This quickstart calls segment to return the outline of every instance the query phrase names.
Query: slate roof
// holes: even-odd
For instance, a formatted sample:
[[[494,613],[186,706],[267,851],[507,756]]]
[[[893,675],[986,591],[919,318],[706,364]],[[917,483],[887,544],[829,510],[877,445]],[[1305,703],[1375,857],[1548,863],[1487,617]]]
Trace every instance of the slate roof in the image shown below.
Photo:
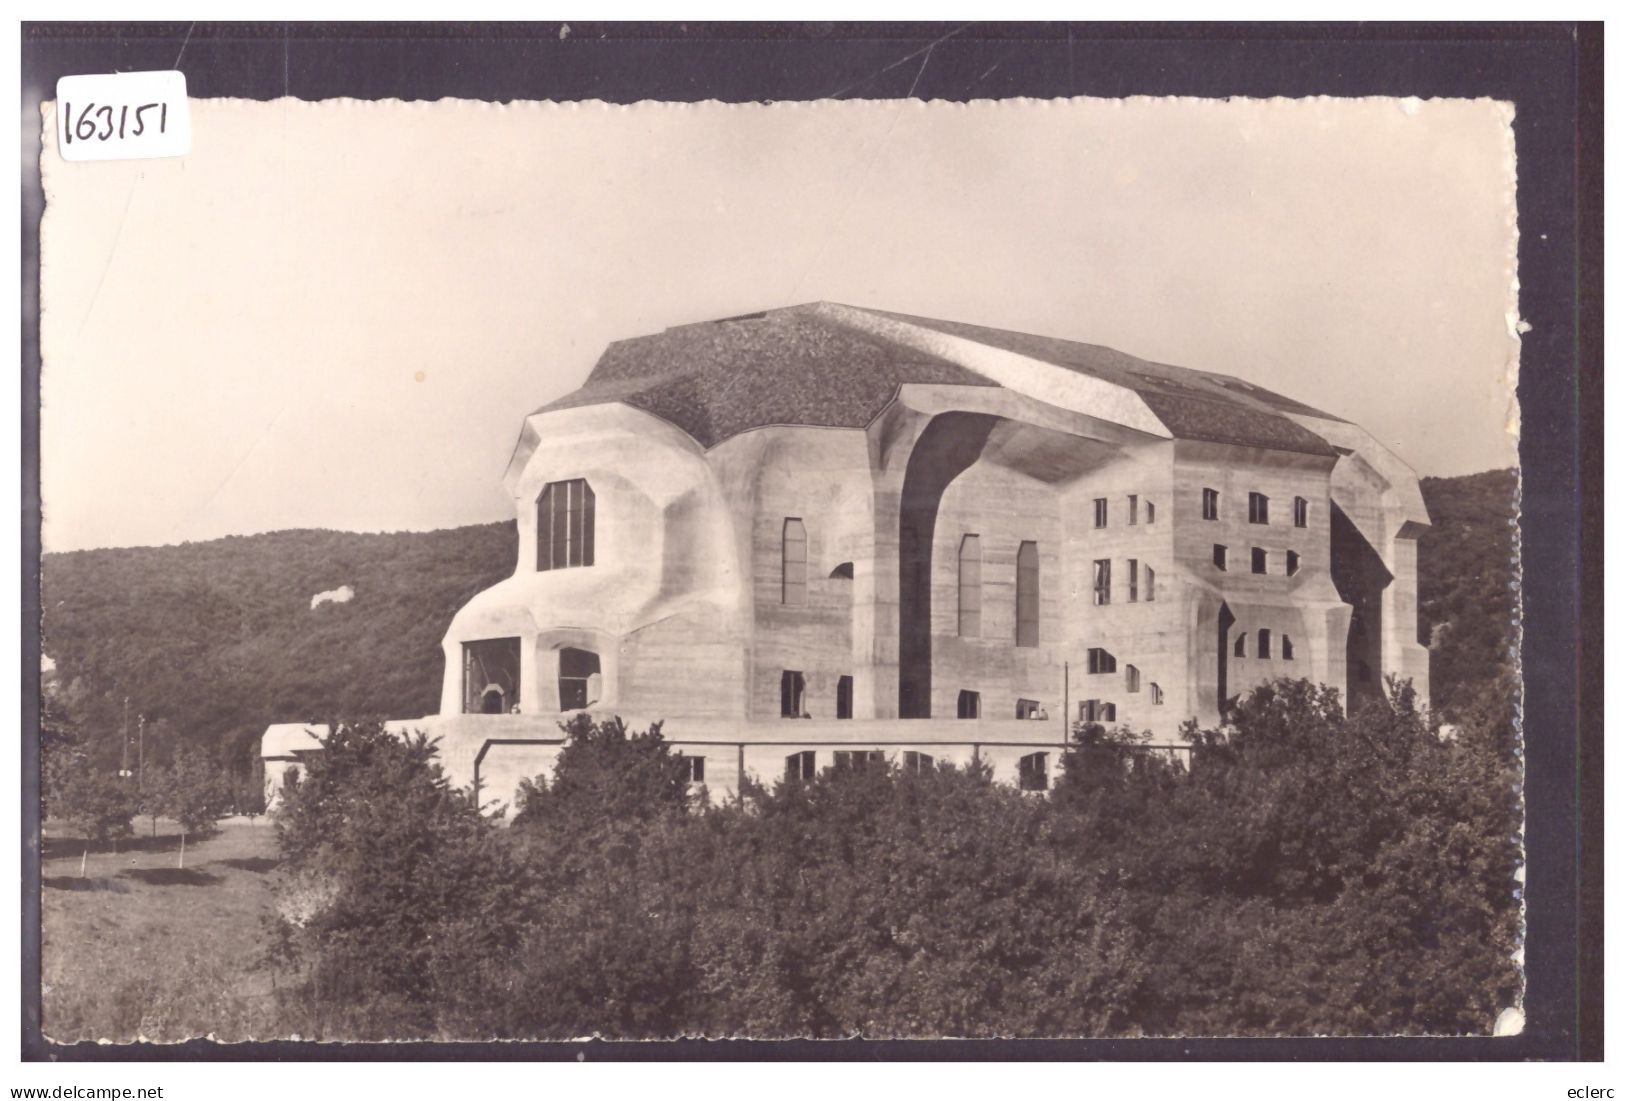
[[[679,327],[611,343],[581,388],[541,407],[536,413],[616,401],[630,405],[674,423],[708,448],[746,430],[771,425],[867,427],[906,382],[997,387],[993,380],[937,354],[849,323],[854,308],[815,303]],[[857,314],[969,340],[1113,383],[1135,391],[1175,437],[1320,454],[1336,453],[1323,439],[1282,414],[1340,419],[1233,377],[1146,361],[1109,348],[1060,339],[880,311],[860,310]]]

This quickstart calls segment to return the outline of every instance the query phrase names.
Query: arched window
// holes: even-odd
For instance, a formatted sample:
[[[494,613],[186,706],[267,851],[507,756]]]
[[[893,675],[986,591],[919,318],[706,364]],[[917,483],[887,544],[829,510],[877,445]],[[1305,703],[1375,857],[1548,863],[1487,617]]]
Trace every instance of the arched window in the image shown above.
[[[1021,647],[1035,647],[1039,645],[1039,626],[1040,610],[1039,589],[1040,581],[1037,542],[1028,541],[1020,544],[1017,561],[1016,610],[1016,646]]]
[[[1239,658],[1246,657],[1246,632],[1238,634],[1235,640],[1233,653],[1235,657]]]
[[[784,520],[782,532],[782,577],[781,600],[784,605],[805,605],[806,598],[807,542],[805,528],[801,519],[792,517]]]
[[[958,575],[958,635],[965,638],[979,638],[981,625],[981,577],[982,561],[979,534],[965,534],[962,538],[959,550]]]
[[[1257,633],[1257,657],[1268,660],[1271,656],[1271,631],[1267,629],[1260,629]]]
[[[537,503],[537,571],[594,565],[595,494],[584,478],[551,483],[545,487]]]

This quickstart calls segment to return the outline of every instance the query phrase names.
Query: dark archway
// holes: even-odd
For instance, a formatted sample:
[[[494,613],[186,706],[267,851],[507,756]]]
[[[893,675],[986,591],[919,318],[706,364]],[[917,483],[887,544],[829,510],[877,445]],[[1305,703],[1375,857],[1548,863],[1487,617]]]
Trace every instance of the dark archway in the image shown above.
[[[1339,597],[1352,608],[1346,648],[1347,675],[1346,696],[1351,712],[1367,701],[1381,697],[1383,689],[1378,671],[1382,670],[1382,593],[1393,578],[1379,554],[1345,513],[1334,502],[1331,514],[1331,575]]]
[[[1221,721],[1227,718],[1232,705],[1228,688],[1228,664],[1231,651],[1230,632],[1235,622],[1235,618],[1227,603],[1220,604],[1217,620],[1217,705]]]
[[[931,626],[932,622],[931,580],[935,522],[942,495],[949,484],[977,460],[999,418],[990,415],[956,412],[937,415],[928,425],[913,448],[906,468],[900,507],[899,590],[899,716],[903,718],[927,718],[931,716],[932,664]]]

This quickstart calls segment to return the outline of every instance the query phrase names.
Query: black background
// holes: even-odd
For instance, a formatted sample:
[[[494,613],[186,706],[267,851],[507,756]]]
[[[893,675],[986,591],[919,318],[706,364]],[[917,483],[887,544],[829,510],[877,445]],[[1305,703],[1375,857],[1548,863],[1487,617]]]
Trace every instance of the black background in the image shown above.
[[[1602,30],[1590,24],[573,24],[565,38],[556,24],[138,24],[24,24],[22,44],[23,148],[23,717],[25,735],[38,723],[38,232],[40,215],[38,109],[64,74],[180,68],[192,97],[607,100],[967,99],[1089,95],[1494,97],[1516,105],[1521,313],[1529,325],[1521,356],[1525,717],[1528,813],[1528,1027],[1518,1038],[761,1043],[402,1045],[46,1045],[39,1033],[37,801],[23,800],[23,1057],[138,1059],[682,1059],[1600,1059],[1602,1054],[1601,409]],[[22,776],[37,778],[36,738],[24,736]]]

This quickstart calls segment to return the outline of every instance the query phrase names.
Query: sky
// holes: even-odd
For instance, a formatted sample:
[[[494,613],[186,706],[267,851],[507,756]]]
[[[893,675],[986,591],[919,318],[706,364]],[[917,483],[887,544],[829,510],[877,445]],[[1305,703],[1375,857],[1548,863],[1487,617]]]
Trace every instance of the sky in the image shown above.
[[[193,152],[167,160],[63,163],[46,135],[41,279],[43,540],[46,551],[172,543],[290,528],[422,530],[512,517],[500,480],[526,414],[581,383],[608,342],[684,323],[822,299],[1101,343],[1152,360],[1232,374],[1359,423],[1424,476],[1467,473],[1516,463],[1515,217],[1510,108],[1487,101],[1140,99],[921,103],[916,100],[763,105],[415,103],[193,100]]]

